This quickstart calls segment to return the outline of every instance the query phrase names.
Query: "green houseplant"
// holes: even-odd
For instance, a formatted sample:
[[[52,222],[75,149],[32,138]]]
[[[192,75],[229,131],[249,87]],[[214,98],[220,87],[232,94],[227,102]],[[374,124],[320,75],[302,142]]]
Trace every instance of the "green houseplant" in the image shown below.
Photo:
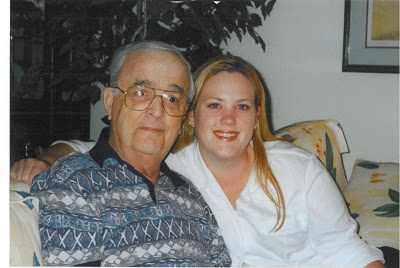
[[[176,45],[187,58],[195,69],[207,59],[221,53],[221,44],[236,35],[241,42],[243,35],[249,34],[255,42],[265,51],[265,42],[258,34],[256,29],[271,12],[276,0],[263,0],[219,1],[201,0],[195,1],[137,0],[54,0],[45,2],[45,20],[48,43],[52,52],[50,70],[52,77],[48,87],[72,93],[71,97],[80,98],[90,97],[91,102],[95,103],[100,97],[99,82],[107,86],[108,81],[108,68],[114,49],[131,41],[144,40],[160,40]]]

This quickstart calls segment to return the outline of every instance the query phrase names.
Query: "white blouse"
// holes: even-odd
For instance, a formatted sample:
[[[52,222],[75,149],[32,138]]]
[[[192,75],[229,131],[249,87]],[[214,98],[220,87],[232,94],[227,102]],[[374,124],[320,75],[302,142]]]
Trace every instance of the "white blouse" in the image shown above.
[[[175,170],[188,178],[197,187],[212,210],[218,222],[223,236],[232,258],[232,266],[297,267],[332,267],[336,265],[340,267],[363,267],[372,261],[379,260],[384,261],[382,252],[374,246],[368,244],[357,235],[357,224],[351,217],[341,194],[333,180],[316,156],[301,148],[286,142],[266,142],[265,147],[269,162],[282,190],[286,207],[286,216],[284,225],[278,232],[270,231],[275,225],[277,216],[275,206],[259,186],[254,168],[246,185],[236,202],[236,208],[234,209],[213,175],[207,167],[201,156],[196,142],[175,154],[169,155],[166,161],[170,168]],[[66,142],[76,150],[85,151],[91,148],[92,144],[85,144],[74,141]]]

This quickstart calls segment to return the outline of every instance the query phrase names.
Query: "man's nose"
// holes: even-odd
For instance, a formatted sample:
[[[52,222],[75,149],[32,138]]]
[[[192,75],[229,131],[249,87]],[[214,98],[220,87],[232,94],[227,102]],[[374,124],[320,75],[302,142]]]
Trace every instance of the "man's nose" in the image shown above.
[[[162,101],[163,96],[161,95],[155,95],[155,96],[152,102],[148,108],[147,107],[147,112],[153,116],[156,117],[160,117],[164,115],[165,113],[163,105],[163,99]]]

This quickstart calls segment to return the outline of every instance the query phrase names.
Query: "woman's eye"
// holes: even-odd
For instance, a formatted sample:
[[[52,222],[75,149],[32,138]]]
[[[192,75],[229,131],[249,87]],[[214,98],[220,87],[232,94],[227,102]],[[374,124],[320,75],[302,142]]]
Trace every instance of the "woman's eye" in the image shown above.
[[[240,110],[245,110],[249,109],[249,106],[245,104],[239,104],[238,107]]]
[[[213,108],[219,108],[220,106],[220,105],[216,103],[211,103],[213,104],[209,104],[208,107]]]

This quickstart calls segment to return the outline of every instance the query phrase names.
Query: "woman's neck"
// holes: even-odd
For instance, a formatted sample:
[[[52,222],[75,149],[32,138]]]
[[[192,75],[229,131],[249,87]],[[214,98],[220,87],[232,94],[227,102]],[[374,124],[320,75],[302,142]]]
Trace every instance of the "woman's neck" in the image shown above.
[[[200,150],[203,160],[219,184],[231,203],[234,208],[236,207],[236,201],[247,183],[251,173],[253,167],[254,157],[254,153],[252,148],[250,144],[249,144],[245,151],[239,156],[235,158],[226,159],[216,158],[211,158],[204,156]]]

